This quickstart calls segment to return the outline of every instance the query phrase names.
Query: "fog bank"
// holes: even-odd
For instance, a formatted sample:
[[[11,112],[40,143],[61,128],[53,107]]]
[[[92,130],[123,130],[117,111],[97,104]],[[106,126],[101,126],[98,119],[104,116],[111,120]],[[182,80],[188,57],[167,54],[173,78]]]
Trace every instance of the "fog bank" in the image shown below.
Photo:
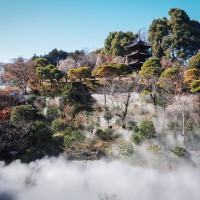
[[[106,193],[111,194],[116,194],[119,200],[173,200],[198,200],[200,195],[200,170],[187,166],[171,171],[161,171],[149,168],[136,167],[121,161],[117,161],[107,162],[102,160],[98,161],[80,162],[76,161],[68,162],[62,157],[57,158],[44,159],[28,164],[23,164],[18,161],[16,161],[6,166],[2,161],[0,165],[0,200],[45,200],[43,199],[53,200],[57,199],[62,200],[93,200],[97,199],[98,194]]]

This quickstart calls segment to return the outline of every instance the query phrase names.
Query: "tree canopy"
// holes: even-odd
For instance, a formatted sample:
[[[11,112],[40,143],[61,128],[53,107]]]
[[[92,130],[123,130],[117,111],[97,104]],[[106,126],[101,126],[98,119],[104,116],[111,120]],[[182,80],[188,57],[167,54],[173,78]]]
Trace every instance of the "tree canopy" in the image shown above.
[[[178,8],[174,8],[169,11],[170,20],[166,18],[154,20],[153,21],[149,28],[149,35],[148,40],[154,44],[153,48],[154,52],[153,55],[157,57],[166,56],[172,59],[181,59],[186,60],[197,53],[200,47],[200,25],[199,21],[191,20],[185,11]]]
[[[200,50],[196,55],[192,56],[189,60],[188,65],[189,68],[193,68],[200,69]]]
[[[123,76],[127,76],[127,75],[132,73],[133,72],[132,68],[126,65],[127,64],[119,63],[121,64],[109,63],[111,64],[102,65],[97,67],[92,74],[96,76],[111,78]]]
[[[68,77],[72,79],[76,79],[77,78],[81,80],[82,79],[90,78],[91,76],[91,71],[89,67],[80,67],[82,68],[74,69],[70,69],[68,72]]]
[[[139,73],[142,76],[160,76],[160,75],[162,71],[162,67],[159,59],[157,58],[150,58],[149,60],[145,61]]]
[[[133,43],[137,37],[137,34],[134,34],[131,32],[130,31],[126,32],[118,31],[120,32],[110,32],[108,36],[105,40],[104,46],[105,50],[105,53],[113,57],[118,56],[123,56],[127,54],[128,52],[127,48],[125,47],[127,46],[131,43]]]

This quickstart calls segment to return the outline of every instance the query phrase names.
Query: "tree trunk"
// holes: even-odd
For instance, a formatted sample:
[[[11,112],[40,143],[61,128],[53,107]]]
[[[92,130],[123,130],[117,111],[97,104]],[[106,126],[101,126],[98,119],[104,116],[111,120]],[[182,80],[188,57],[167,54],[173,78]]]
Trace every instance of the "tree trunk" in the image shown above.
[[[185,143],[185,110],[183,107],[182,114],[182,131],[183,143]]]
[[[104,105],[106,109],[107,104],[106,97],[106,90],[105,85],[106,87],[106,81],[104,81]]]
[[[125,109],[124,113],[122,117],[122,128],[125,128],[125,121],[128,110],[129,103],[130,99],[130,95],[131,96],[129,92],[128,95],[127,100],[125,104]]]

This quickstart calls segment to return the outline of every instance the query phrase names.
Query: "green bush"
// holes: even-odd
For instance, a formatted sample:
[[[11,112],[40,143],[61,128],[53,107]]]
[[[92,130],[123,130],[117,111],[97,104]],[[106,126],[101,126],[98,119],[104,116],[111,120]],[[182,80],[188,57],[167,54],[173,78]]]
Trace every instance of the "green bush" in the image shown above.
[[[145,120],[143,121],[142,121],[139,128],[139,132],[138,132],[141,137],[145,139],[150,139],[156,137],[156,133],[155,128],[152,121],[149,121]]]
[[[200,80],[197,80],[193,81],[190,85],[191,92],[195,93],[196,92],[200,93]]]
[[[142,139],[140,135],[138,134],[132,134],[131,139],[136,145],[140,144],[142,141]]]
[[[170,150],[172,152],[176,155],[180,157],[184,156],[187,151],[185,151],[187,150],[183,148],[178,146],[175,146],[174,148]]]
[[[136,124],[134,121],[129,121],[127,124],[127,129],[131,131],[132,130],[135,128]]]
[[[54,119],[56,120],[52,121],[51,126],[51,130],[55,133],[63,131],[65,127],[63,122],[59,119]]]
[[[156,155],[160,153],[161,151],[160,147],[157,145],[150,145],[147,147],[147,151],[148,151]]]
[[[52,121],[56,119],[57,117],[58,119],[59,111],[58,113],[58,108],[54,107],[48,107],[46,115],[48,119]]]
[[[68,147],[76,143],[77,142],[83,142],[85,139],[85,137],[81,131],[77,130],[73,131],[70,135],[65,135],[64,138],[64,146],[67,147]]]
[[[40,121],[39,120],[34,122],[31,128],[30,133],[29,135],[31,139],[33,144],[37,144],[49,141],[51,140],[52,133],[50,129],[49,129],[45,123],[46,122]]]
[[[125,141],[126,140],[122,140],[117,143],[117,148],[119,152],[119,154],[124,155],[122,156],[128,157],[132,156],[134,152],[134,149],[132,143]]]
[[[31,121],[36,119],[37,117],[37,112],[36,108],[31,105],[19,105],[21,106],[17,106],[13,107],[11,114],[11,120],[14,121],[18,121],[16,122],[23,121]]]
[[[63,132],[64,135],[71,135],[71,134],[73,131],[72,127],[67,127]]]
[[[102,140],[103,140],[107,141],[112,140],[112,133],[110,129],[107,129],[104,131],[100,129],[98,129],[95,134],[95,135],[101,139]]]
[[[178,122],[172,121],[167,124],[167,128],[169,131],[173,131],[177,129],[179,126]]]
[[[106,111],[104,115],[104,118],[107,122],[109,125],[109,122],[112,118],[113,116],[111,112],[110,111]]]

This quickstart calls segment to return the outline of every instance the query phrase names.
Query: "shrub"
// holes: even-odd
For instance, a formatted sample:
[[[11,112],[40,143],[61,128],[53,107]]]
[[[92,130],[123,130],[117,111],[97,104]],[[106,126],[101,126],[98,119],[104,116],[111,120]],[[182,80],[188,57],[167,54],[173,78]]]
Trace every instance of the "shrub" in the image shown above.
[[[152,121],[149,121],[145,120],[141,122],[139,129],[139,133],[142,138],[146,139],[150,139],[156,137],[156,133],[155,128]]]
[[[197,81],[193,81],[190,85],[191,92],[195,93],[196,92],[200,92],[200,80],[195,80]]]
[[[92,133],[95,127],[92,125],[88,125],[86,128],[87,131],[91,133]]]
[[[58,119],[54,119],[56,120],[52,121],[51,126],[51,130],[55,133],[60,132],[64,130],[64,122],[63,124],[62,120]]]
[[[139,127],[137,125],[133,127],[133,131],[134,133],[138,133],[139,131]]]
[[[0,120],[5,120],[10,118],[11,113],[11,109],[10,108],[6,108],[1,111],[0,112]]]
[[[95,134],[96,134],[96,136],[100,138],[102,140],[108,141],[112,139],[112,133],[110,129],[107,129],[104,131],[100,129],[98,129]]]
[[[13,109],[11,113],[11,120],[14,121],[28,121],[35,120],[37,116],[37,112],[36,108],[31,105],[22,105],[14,107],[13,108]]]
[[[187,150],[183,148],[178,146],[175,146],[174,148],[170,150],[172,152],[176,155],[180,157],[184,156],[187,151],[185,151]]]
[[[120,154],[126,157],[129,157],[133,155],[134,151],[134,149],[132,143],[128,142],[124,140],[120,140],[122,141],[119,141],[117,145],[117,150],[118,148],[119,154]]]
[[[127,124],[128,131],[129,129],[130,131],[133,130],[136,125],[137,124],[133,121],[129,121]]]
[[[57,118],[59,113],[58,112],[58,108],[54,107],[48,107],[46,117],[47,115],[47,118],[51,120],[51,121],[56,119]]]
[[[173,131],[177,129],[179,126],[180,125],[176,122],[172,122],[174,121],[170,122],[167,124],[167,128],[169,131]]]
[[[104,115],[104,118],[107,122],[109,125],[109,122],[112,118],[113,116],[111,112],[110,111],[106,111]]]
[[[30,136],[32,140],[32,142],[36,144],[49,141],[51,139],[52,133],[51,135],[51,130],[46,126],[45,122],[41,121],[37,120],[39,121],[35,121],[32,126],[30,133]]]
[[[34,105],[35,99],[36,101],[37,97],[36,95],[31,95],[27,100],[27,104],[29,104]]]
[[[198,53],[190,58],[188,64],[189,68],[193,68],[200,69],[200,50]]]
[[[67,147],[68,147],[78,142],[83,142],[85,139],[85,137],[81,131],[77,130],[73,131],[70,135],[65,135],[64,138],[64,146]]]
[[[67,127],[63,132],[64,135],[71,135],[71,134],[73,131],[71,127]]]
[[[142,139],[140,135],[136,134],[132,134],[131,139],[136,145],[140,144],[142,141]]]
[[[159,154],[161,150],[159,146],[157,145],[150,145],[147,147],[147,151],[148,151],[156,155],[157,154]]]

